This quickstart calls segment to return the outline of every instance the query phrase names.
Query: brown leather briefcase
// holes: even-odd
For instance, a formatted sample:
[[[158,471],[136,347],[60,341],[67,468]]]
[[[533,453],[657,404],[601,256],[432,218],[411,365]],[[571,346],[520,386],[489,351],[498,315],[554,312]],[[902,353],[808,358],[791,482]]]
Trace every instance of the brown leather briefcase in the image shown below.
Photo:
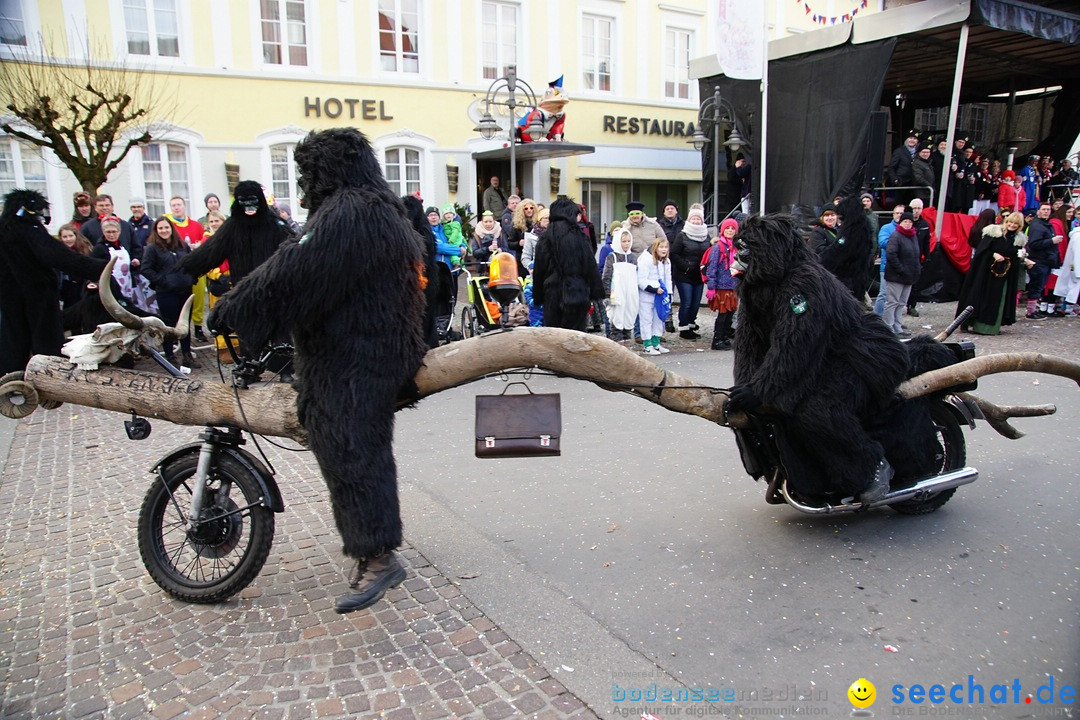
[[[482,458],[501,458],[555,456],[560,456],[561,417],[560,394],[506,394],[505,390],[501,395],[476,395],[475,446],[475,456]]]

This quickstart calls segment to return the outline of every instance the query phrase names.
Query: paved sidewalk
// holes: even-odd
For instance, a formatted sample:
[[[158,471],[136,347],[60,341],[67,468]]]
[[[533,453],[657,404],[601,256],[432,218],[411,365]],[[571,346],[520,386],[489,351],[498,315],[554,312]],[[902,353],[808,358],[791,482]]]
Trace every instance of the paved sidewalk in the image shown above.
[[[263,718],[356,717],[401,720],[447,718],[593,718],[597,717],[465,597],[456,579],[444,576],[415,549],[404,547],[410,577],[372,609],[341,617],[333,611],[333,598],[346,590],[337,534],[332,524],[325,489],[310,455],[263,446],[277,470],[287,509],[278,516],[274,547],[261,575],[239,596],[218,605],[192,605],[171,599],[151,581],[139,558],[134,530],[139,508],[153,477],[146,470],[167,450],[194,439],[198,430],[155,420],[152,438],[139,444],[125,439],[120,414],[68,405],[50,412],[38,411],[16,425],[0,484],[0,718]]]

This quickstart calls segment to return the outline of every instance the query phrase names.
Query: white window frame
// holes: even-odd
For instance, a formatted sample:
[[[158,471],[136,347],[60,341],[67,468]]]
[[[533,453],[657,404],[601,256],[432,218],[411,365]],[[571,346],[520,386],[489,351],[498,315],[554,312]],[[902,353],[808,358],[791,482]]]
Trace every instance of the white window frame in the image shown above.
[[[36,189],[48,198],[49,194],[50,161],[46,150],[27,141],[11,135],[0,134],[0,142],[6,150],[10,152],[13,168],[12,187],[0,190],[0,196],[15,188]],[[39,160],[41,164],[41,179],[32,181],[36,185],[32,187],[28,184],[25,151],[28,149],[36,155],[35,160]]]
[[[263,60],[261,0],[249,0],[249,20],[252,64],[254,68],[271,71],[277,76],[299,76],[306,77],[322,71],[322,59],[320,21],[320,2],[316,0],[305,0],[305,26],[307,54],[307,65],[296,65],[269,63]]]
[[[179,145],[185,148],[187,158],[186,162],[188,174],[188,197],[185,197],[189,215],[194,212],[197,216],[197,207],[193,203],[203,197],[202,177],[203,172],[199,148],[203,140],[202,136],[191,130],[174,126],[165,126],[151,144],[156,145]],[[142,147],[136,147],[131,150],[125,160],[128,164],[131,181],[130,196],[145,197],[147,203],[146,207],[147,213],[151,215],[150,200],[147,196]],[[169,212],[168,202],[171,196],[177,194],[171,190],[171,183],[165,177],[165,195],[163,212]]]
[[[110,16],[119,19],[113,35],[113,44],[117,58],[132,58],[155,65],[179,66],[193,63],[194,51],[192,41],[192,27],[190,3],[185,0],[172,0],[176,15],[179,53],[179,57],[162,56],[157,53],[156,37],[152,7],[154,0],[144,0],[150,10],[148,19],[150,31],[151,51],[149,55],[129,53],[128,49],[126,20],[124,13],[124,0],[109,0]]]
[[[522,28],[525,11],[517,0],[481,0],[479,11],[481,32],[478,38],[481,44],[478,60],[477,77],[484,83],[489,83],[505,75],[505,67],[511,64],[517,65],[518,77],[528,76],[524,61],[528,56],[528,49],[524,43]],[[515,22],[513,28],[513,36],[509,43],[515,49],[515,57],[511,60],[503,57],[502,50],[503,43],[496,44],[496,76],[490,78],[485,76],[486,65],[484,47],[484,38],[503,36],[504,26],[504,10],[512,9],[515,14]],[[484,11],[489,4],[496,9],[496,30],[490,33],[485,26]]]
[[[418,151],[420,155],[419,159],[420,167],[420,190],[422,197],[430,199],[442,194],[436,187],[434,151],[438,148],[438,144],[434,138],[417,133],[410,129],[406,128],[379,137],[373,138],[371,144],[385,176],[386,172],[385,161],[387,150],[395,148],[404,148]],[[446,182],[444,173],[442,181],[444,188]]]
[[[42,36],[38,3],[27,0],[8,0],[17,4],[21,11],[26,45],[16,45],[0,43],[0,60],[7,60],[15,58],[22,58],[27,55],[37,56],[42,54],[41,40]]]
[[[426,7],[424,0],[415,0],[417,7],[417,13],[416,40],[415,45],[417,57],[417,72],[403,70],[404,55],[400,43],[395,42],[395,51],[394,56],[397,67],[393,70],[383,69],[382,65],[383,53],[381,47],[382,32],[380,27],[379,18],[381,11],[379,5],[379,0],[372,2],[374,15],[372,23],[372,30],[374,34],[374,66],[380,75],[398,78],[422,78],[426,76],[427,60],[430,50],[424,48],[426,30],[428,26],[427,19],[425,15]],[[395,4],[394,19],[398,18],[401,12],[400,3],[407,0],[387,0]],[[394,35],[396,40],[400,38],[400,31]]]
[[[579,79],[583,94],[607,97],[617,93],[618,81],[614,68],[620,67],[619,50],[619,22],[617,16],[598,8],[589,7],[582,9],[579,15],[579,27],[580,35],[578,44],[580,55],[580,68]],[[605,90],[598,87],[588,87],[586,80],[585,60],[594,48],[585,48],[585,31],[586,23],[604,21],[610,23],[610,51],[608,57],[610,64],[608,72],[609,80],[609,88]],[[599,79],[600,61],[597,57],[597,67],[593,75],[595,81]],[[599,85],[597,81],[593,84]]]
[[[423,158],[424,154],[421,148],[410,145],[401,144],[387,147],[383,150],[380,161],[384,177],[396,196],[404,196],[416,192],[420,192],[423,186]],[[398,165],[399,171],[399,180],[392,180],[388,171],[390,167],[390,161],[388,155],[391,151],[401,153],[401,159]],[[416,153],[416,181],[408,180],[408,168],[412,165],[408,161],[408,153]],[[410,182],[416,182],[416,188],[409,187]]]
[[[695,57],[696,43],[695,31],[691,28],[683,27],[677,25],[667,24],[664,28],[662,75],[661,80],[661,96],[664,100],[690,104],[694,98],[694,82],[690,79],[689,70],[689,59]],[[668,95],[668,87],[669,78],[675,78],[684,77],[687,90],[687,97],[678,97],[677,88],[681,84],[679,79],[671,79],[676,87],[676,95]],[[681,45],[681,38],[685,38],[686,43],[687,65],[680,68],[678,64]],[[674,33],[676,44],[670,44],[669,39],[669,33]]]
[[[289,181],[292,194],[284,200],[291,205],[293,218],[303,225],[307,220],[307,210],[300,206],[298,193],[299,189],[295,179],[297,175],[293,155],[296,144],[305,137],[308,132],[304,129],[294,125],[277,129],[257,136],[256,141],[260,147],[261,156],[260,163],[261,171],[260,176],[267,179],[263,184],[273,194],[273,172],[272,149],[276,146],[284,145],[288,146]],[[274,193],[276,201],[281,199]]]

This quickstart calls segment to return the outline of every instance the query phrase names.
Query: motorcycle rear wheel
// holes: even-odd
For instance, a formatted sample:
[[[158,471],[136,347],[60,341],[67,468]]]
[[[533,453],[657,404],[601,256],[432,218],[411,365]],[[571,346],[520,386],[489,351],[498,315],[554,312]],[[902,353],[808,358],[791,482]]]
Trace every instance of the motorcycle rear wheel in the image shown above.
[[[245,466],[223,452],[214,458],[206,491],[203,515],[212,518],[190,531],[185,528],[192,497],[192,479],[197,470],[198,454],[183,455],[161,469],[161,479],[156,480],[145,495],[138,521],[138,544],[143,563],[155,583],[170,595],[185,602],[214,603],[228,598],[248,585],[260,572],[270,552],[275,528],[274,512],[261,503],[262,492],[257,480]]]
[[[936,402],[931,406],[931,417],[936,429],[938,441],[943,449],[940,466],[937,470],[938,474],[962,468],[966,462],[966,443],[962,429],[957,419],[944,403]],[[900,513],[910,515],[922,515],[935,511],[945,504],[956,492],[956,488],[951,488],[916,499],[896,503],[888,506]]]

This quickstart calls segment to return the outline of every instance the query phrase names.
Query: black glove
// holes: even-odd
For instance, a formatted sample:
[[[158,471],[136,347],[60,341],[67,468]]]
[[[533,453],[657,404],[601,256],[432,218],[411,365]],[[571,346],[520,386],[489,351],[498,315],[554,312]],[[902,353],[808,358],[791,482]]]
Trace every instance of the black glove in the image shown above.
[[[225,320],[226,309],[228,305],[228,298],[223,296],[217,300],[207,316],[206,321],[207,328],[212,334],[217,335],[227,334],[230,330],[229,324]]]
[[[725,408],[727,412],[735,412],[740,410],[747,411],[751,411],[759,407],[762,403],[750,385],[737,385],[730,391],[727,403]]]

